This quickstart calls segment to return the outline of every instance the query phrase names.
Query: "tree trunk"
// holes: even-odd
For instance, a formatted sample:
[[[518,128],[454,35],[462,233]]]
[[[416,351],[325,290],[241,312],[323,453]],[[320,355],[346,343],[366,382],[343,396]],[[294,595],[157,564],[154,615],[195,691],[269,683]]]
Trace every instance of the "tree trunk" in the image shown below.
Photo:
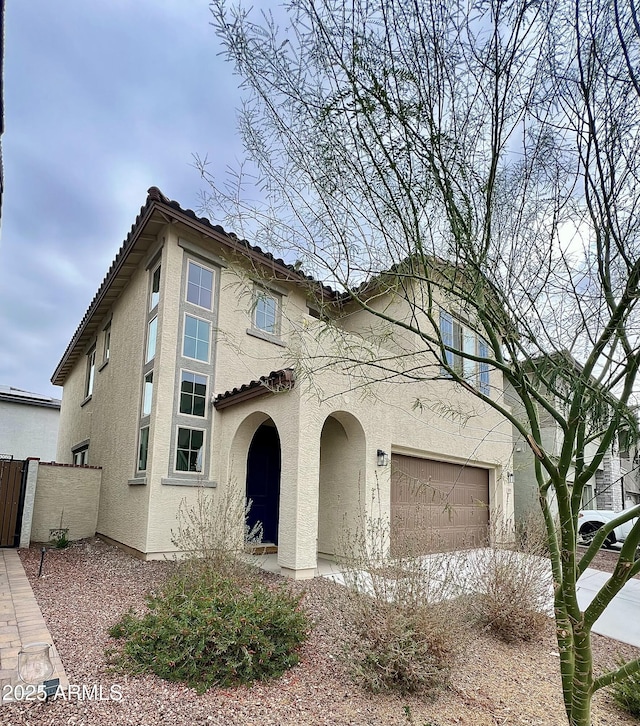
[[[591,645],[591,633],[582,629],[582,624],[578,624],[574,629],[574,653],[575,657],[571,711],[568,715],[571,726],[591,726],[591,701],[593,685],[593,675]]]

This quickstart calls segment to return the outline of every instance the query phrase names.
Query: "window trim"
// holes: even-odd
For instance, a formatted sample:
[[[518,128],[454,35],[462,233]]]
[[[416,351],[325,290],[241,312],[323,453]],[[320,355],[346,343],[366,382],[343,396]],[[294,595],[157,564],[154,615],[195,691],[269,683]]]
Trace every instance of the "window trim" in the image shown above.
[[[187,257],[187,266],[184,293],[184,302],[195,307],[208,312],[212,312],[214,308],[214,304],[216,285],[216,269],[193,259]],[[210,307],[205,306],[188,299],[190,281],[189,276],[190,266],[193,265],[212,274],[212,279],[210,293]]]
[[[213,326],[211,322],[205,318],[200,317],[188,312],[184,312],[183,317],[183,323],[181,353],[181,357],[187,360],[193,360],[205,364],[209,364],[211,359],[212,335]],[[188,317],[204,323],[208,326],[209,334],[207,344],[207,359],[194,358],[186,355],[185,350],[186,326],[186,322]]]
[[[262,286],[256,285],[254,286],[251,317],[251,329],[277,339],[281,339],[282,329],[282,294],[272,289]],[[275,304],[274,319],[274,330],[272,331],[258,325],[257,318],[259,299],[269,299],[273,300]]]
[[[88,466],[89,443],[83,443],[72,448],[72,458],[74,466]],[[75,461],[79,454],[83,461]]]
[[[446,362],[449,367],[454,369],[458,376],[472,385],[483,395],[490,396],[491,388],[490,365],[487,361],[476,361],[465,357],[460,353],[465,352],[479,357],[484,356],[489,357],[490,353],[489,344],[477,330],[467,322],[446,310],[440,308],[438,326],[442,344],[454,350],[444,350]],[[441,364],[441,377],[451,378],[445,367]],[[464,344],[473,338],[474,346],[473,352]],[[481,352],[484,348],[486,353]]]
[[[87,366],[86,371],[84,392],[85,394],[83,402],[89,400],[92,396],[95,385],[96,361],[96,346],[95,342],[86,355]]]
[[[152,368],[143,374],[142,398],[141,405],[141,418],[145,418],[151,415],[153,403],[153,393],[154,383],[153,379],[154,375],[154,369]],[[150,390],[150,394],[148,400],[148,412],[144,406],[147,402],[147,390]],[[151,377],[150,385],[150,389],[147,389],[147,378]]]
[[[181,367],[179,370],[179,376],[177,390],[178,399],[176,409],[176,414],[181,417],[183,416],[196,421],[206,421],[209,416],[208,410],[209,390],[209,375],[186,368]],[[196,414],[183,412],[181,409],[183,373],[189,373],[196,376],[199,376],[205,379],[204,410],[204,414],[201,416]]]
[[[149,295],[148,304],[148,313],[150,313],[158,308],[161,295],[162,273],[162,262],[158,260],[158,263],[154,265],[150,271]],[[157,299],[154,304],[154,283],[156,274],[158,274],[158,284]]]
[[[140,474],[148,472],[148,460],[150,436],[150,428],[149,423],[145,425],[139,426],[138,433],[138,441],[136,461],[136,473]],[[142,441],[143,431],[146,431],[146,446],[144,468],[140,468],[142,449]]]
[[[182,478],[186,475],[195,479],[198,477],[203,477],[207,466],[206,450],[207,440],[207,427],[187,426],[178,423],[175,427],[175,437],[172,455],[173,462],[172,465],[172,473]],[[178,449],[180,429],[184,429],[191,432],[198,431],[202,433],[202,442],[200,460],[200,469],[192,471],[177,468],[178,458]],[[190,452],[194,450],[189,449]]]
[[[147,338],[145,350],[145,366],[155,360],[157,349],[158,318],[158,317],[157,313],[147,321]],[[155,322],[153,338],[153,351],[151,356],[150,354],[150,343],[152,339],[151,332],[152,326]]]
[[[111,321],[104,327],[103,352],[103,359],[99,371],[109,362],[110,358],[111,336]]]

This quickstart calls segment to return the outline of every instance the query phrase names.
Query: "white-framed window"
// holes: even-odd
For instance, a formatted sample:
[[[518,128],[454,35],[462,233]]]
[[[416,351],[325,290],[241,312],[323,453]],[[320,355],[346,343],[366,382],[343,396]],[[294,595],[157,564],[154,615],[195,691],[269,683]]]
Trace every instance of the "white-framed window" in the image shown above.
[[[200,264],[190,260],[188,264],[186,294],[186,299],[188,302],[211,311],[213,302],[214,274],[213,270]]]
[[[88,465],[88,453],[89,447],[86,445],[80,448],[73,451],[73,465]]]
[[[204,430],[182,427],[178,427],[177,432],[177,437],[175,467],[175,471],[198,472],[202,471],[203,450],[204,440]]]
[[[161,265],[158,265],[151,274],[151,282],[149,304],[149,311],[153,310],[158,305],[160,298]]]
[[[157,338],[157,322],[158,324],[157,315],[148,322],[147,347],[145,361],[146,364],[155,358]]]
[[[584,485],[582,493],[581,505],[583,509],[596,509],[594,486],[589,483]]]
[[[441,309],[439,317],[440,335],[444,345],[455,350],[446,350],[444,354],[447,364],[472,385],[476,386],[481,393],[488,396],[490,392],[489,361],[475,361],[455,352],[456,350],[469,355],[485,358],[489,358],[489,347],[486,341],[473,329],[447,312]],[[446,376],[446,369],[442,372]]]
[[[253,320],[253,327],[257,330],[276,336],[280,335],[281,299],[281,295],[272,291],[257,287],[254,291]]]
[[[206,417],[207,386],[208,376],[182,369],[181,373],[180,390],[179,412],[183,414],[202,417]]]
[[[143,395],[142,412],[142,417],[150,415],[151,411],[153,392],[153,370],[147,373],[144,377]]]
[[[111,323],[108,323],[104,329],[103,357],[103,363],[109,362],[110,354],[111,330]]]
[[[96,356],[96,350],[94,346],[87,355],[87,368],[85,386],[85,398],[92,396],[95,378]]]
[[[184,357],[205,362],[209,361],[210,334],[211,330],[210,322],[187,314],[185,316],[183,340],[183,349],[182,353]]]
[[[139,436],[138,458],[137,469],[139,472],[146,471],[148,458],[149,438],[149,426],[145,426],[140,429]]]

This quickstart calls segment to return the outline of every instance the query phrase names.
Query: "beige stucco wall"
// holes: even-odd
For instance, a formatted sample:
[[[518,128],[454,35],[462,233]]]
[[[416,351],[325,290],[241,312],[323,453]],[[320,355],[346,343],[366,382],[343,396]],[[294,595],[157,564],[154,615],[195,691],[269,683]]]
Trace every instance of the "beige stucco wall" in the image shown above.
[[[96,532],[102,470],[94,467],[61,465],[49,463],[40,463],[38,467],[30,540],[36,542],[47,542],[50,538],[50,529],[68,528],[68,539],[73,540],[94,536]]]
[[[218,486],[208,493],[215,498],[233,484],[245,485],[247,448],[258,425],[269,416],[279,431],[282,453],[280,508],[279,559],[282,568],[304,573],[314,570],[318,549],[334,552],[343,528],[345,514],[363,506],[389,517],[390,467],[376,466],[376,449],[480,466],[489,470],[491,504],[507,520],[513,513],[513,492],[505,474],[511,467],[511,428],[496,412],[448,380],[413,383],[381,382],[361,389],[359,376],[335,369],[304,375],[314,368],[314,356],[327,352],[325,339],[318,334],[318,321],[309,316],[304,291],[284,281],[276,284],[284,290],[281,345],[249,335],[253,277],[250,266],[226,258],[220,247],[167,224],[162,234],[162,282],[150,433],[149,466],[143,487],[128,484],[135,471],[147,305],[148,275],[144,261],[113,308],[111,359],[106,367],[97,372],[93,398],[82,406],[86,360],[77,363],[64,387],[59,460],[71,461],[71,446],[90,438],[89,462],[104,466],[98,532],[156,558],[174,549],[170,533],[177,528],[177,512],[182,501],[195,504],[198,486],[166,485],[174,454],[171,449],[181,297],[180,284],[186,252],[179,240],[206,247],[213,255],[221,257],[215,367],[210,370],[211,394],[219,394],[291,364],[299,374],[294,391],[260,398],[219,411],[209,406],[206,414],[212,425],[208,466],[200,478]],[[384,325],[364,311],[354,310],[342,321],[347,343],[357,346],[384,331]],[[380,351],[417,350],[416,340],[404,333],[398,340],[387,339]],[[502,396],[502,377],[491,371],[492,395]],[[379,298],[375,305],[385,306],[389,302]],[[393,303],[394,315],[403,311]],[[99,366],[102,342],[98,337]]]
[[[134,477],[137,458],[137,442],[142,384],[142,370],[146,331],[149,274],[146,267],[162,243],[161,237],[155,248],[140,264],[137,271],[100,325],[100,333],[95,340],[97,353],[94,387],[90,400],[84,401],[86,373],[86,355],[78,361],[65,382],[60,425],[57,461],[72,463],[72,447],[83,441],[89,440],[88,464],[102,466],[103,474],[97,531],[129,546],[142,551],[146,545],[149,490],[143,486],[131,486],[127,483]],[[110,359],[103,366],[104,327],[110,319],[111,323]],[[159,311],[159,330],[161,330],[163,314],[161,305]]]

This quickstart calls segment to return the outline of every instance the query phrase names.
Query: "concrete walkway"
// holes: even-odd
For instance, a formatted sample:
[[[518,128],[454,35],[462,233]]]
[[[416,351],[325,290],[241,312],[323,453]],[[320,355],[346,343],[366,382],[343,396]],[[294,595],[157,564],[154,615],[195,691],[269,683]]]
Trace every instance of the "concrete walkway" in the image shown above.
[[[0,552],[0,686],[3,693],[6,685],[10,684],[14,686],[22,683],[17,672],[18,662],[18,654],[22,646],[33,643],[45,643],[53,645],[53,640],[46,625],[16,550],[2,548]],[[50,678],[59,678],[61,687],[66,689],[69,683],[59,656],[54,645],[50,651],[50,658],[54,666],[54,673]]]

